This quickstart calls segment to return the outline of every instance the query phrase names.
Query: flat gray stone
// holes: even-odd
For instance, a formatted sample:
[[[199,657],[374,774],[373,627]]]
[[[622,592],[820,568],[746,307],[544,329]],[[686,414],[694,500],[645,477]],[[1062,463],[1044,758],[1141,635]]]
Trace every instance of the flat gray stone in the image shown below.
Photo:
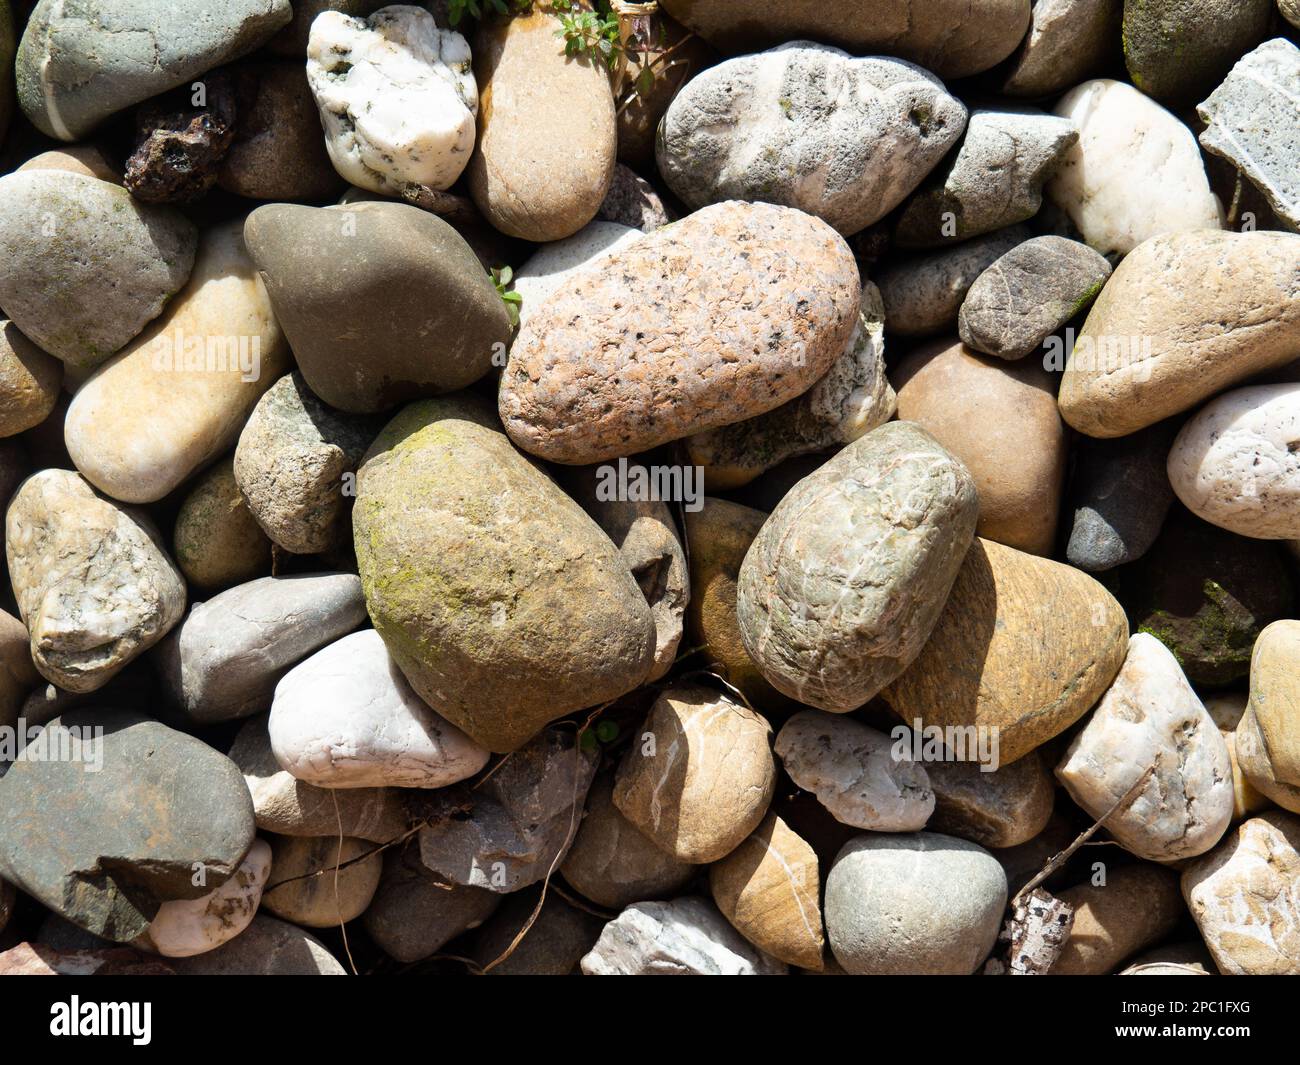
[[[511,951],[512,942],[532,917],[537,902],[538,888],[516,893],[485,923],[474,947],[474,959],[484,968],[511,952],[484,974],[495,976],[529,975],[544,976],[577,975],[580,961],[593,947],[606,924],[601,918],[574,906],[551,889],[526,935]]]
[[[245,931],[228,943],[214,950],[191,958],[169,959],[168,963],[180,975],[274,975],[297,976],[320,975],[347,975],[345,968],[323,944],[301,928],[260,912]]]
[[[1011,62],[1001,92],[1014,97],[1040,97],[1052,95],[1096,75],[1114,58],[1118,58],[1123,0],[1035,0],[1029,32]]]

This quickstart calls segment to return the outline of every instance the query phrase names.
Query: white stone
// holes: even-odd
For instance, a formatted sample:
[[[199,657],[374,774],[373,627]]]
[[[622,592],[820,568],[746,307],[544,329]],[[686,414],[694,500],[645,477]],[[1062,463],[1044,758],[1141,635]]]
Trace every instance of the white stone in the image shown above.
[[[896,759],[891,738],[848,717],[811,710],[798,712],[783,725],[774,745],[787,773],[800,788],[812,792],[839,822],[873,831],[909,832],[921,829],[934,811],[936,800],[924,768],[905,755]]]
[[[271,867],[271,848],[265,841],[257,839],[233,876],[208,894],[196,899],[170,901],[162,904],[142,939],[142,945],[166,957],[191,957],[214,949],[236,937],[248,927],[256,914]]]
[[[515,273],[513,290],[523,296],[519,311],[521,324],[550,294],[558,289],[576,271],[632,243],[644,235],[642,231],[608,221],[592,221],[572,236],[541,246]]]
[[[1197,142],[1189,129],[1170,113],[1127,83],[1097,78],[1079,85],[1061,98],[1054,113],[1073,120],[1080,131],[1079,141],[1067,150],[1058,171],[1045,187],[1050,199],[1067,212],[1087,243],[1104,254],[1125,254],[1143,241],[1163,233],[1222,227],[1222,207],[1210,190]]]
[[[1105,816],[1153,763],[1157,769],[1129,802],[1106,820],[1106,828],[1116,841],[1139,857],[1157,861],[1171,861],[1203,854],[1215,845],[1229,826],[1233,810],[1233,778],[1229,752],[1221,733],[1191,687],[1172,653],[1156,637],[1142,632],[1131,636],[1125,663],[1055,771],[1074,800],[1094,818]]]
[[[788,966],[758,950],[733,929],[714,905],[700,898],[688,897],[666,902],[638,902],[624,909],[617,918],[606,925],[591,951],[581,959],[580,966],[584,975],[786,975]]]
[[[407,4],[383,8],[364,20],[333,11],[322,12],[312,23],[307,52],[307,77],[321,114],[328,152],[337,172],[357,187],[396,196],[409,184],[442,190],[454,183],[469,160],[474,146],[478,95],[470,63],[470,48],[464,37],[455,31],[439,29],[429,12]]]
[[[1200,518],[1246,537],[1291,540],[1300,537],[1300,383],[1256,386],[1233,390],[1210,402],[1183,426],[1170,451],[1167,467],[1170,482],[1182,503]]]
[[[366,629],[334,642],[293,668],[277,684],[269,722],[270,745],[280,765],[299,780],[328,788],[393,787],[439,788],[464,780],[484,768],[490,753],[432,710],[411,688],[374,629]]]

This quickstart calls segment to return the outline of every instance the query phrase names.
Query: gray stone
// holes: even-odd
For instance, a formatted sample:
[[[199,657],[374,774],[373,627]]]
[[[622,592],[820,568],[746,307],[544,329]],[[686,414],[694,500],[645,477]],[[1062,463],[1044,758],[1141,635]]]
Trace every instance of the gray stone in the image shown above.
[[[884,305],[887,328],[891,336],[922,337],[950,332],[956,327],[961,305],[974,281],[997,259],[1034,235],[1027,226],[1017,225],[948,248],[902,257],[882,269],[876,279]]]
[[[1009,67],[1002,89],[1003,94],[1018,97],[1039,97],[1052,95],[1096,75],[1117,57],[1123,0],[1036,0],[1032,9],[1030,29]]]
[[[1175,426],[1160,424],[1127,436],[1109,439],[1079,437],[1072,491],[1073,523],[1065,556],[1071,564],[1089,572],[1101,572],[1142,557],[1158,537],[1174,497],[1166,472],[1166,460]]]
[[[359,626],[366,617],[359,577],[345,573],[322,573],[262,578],[234,587],[194,607],[181,625],[159,649],[154,661],[168,698],[191,720],[199,724],[233,720],[269,709],[277,681],[299,660]]]
[[[537,889],[522,892],[507,901],[484,926],[474,947],[474,957],[487,975],[565,976],[577,973],[580,960],[593,948],[604,926],[602,919],[571,904],[553,891],[549,891],[540,910],[533,919],[537,901]],[[528,931],[521,941],[514,945],[514,940],[527,925]]]
[[[1208,125],[1200,134],[1200,144],[1207,150],[1228,160],[1263,193],[1272,209],[1291,229],[1300,230],[1300,49],[1282,37],[1263,43],[1238,61],[1224,80],[1197,109],[1199,117]]]
[[[737,617],[744,646],[767,680],[780,691],[807,704],[836,712],[856,710],[902,673],[919,654],[934,625],[974,535],[978,509],[977,486],[966,468],[919,426],[898,421],[881,427],[850,445],[800,483],[778,505],[750,547],[738,576]]]
[[[799,787],[815,794],[819,802],[841,823],[880,832],[913,832],[924,827],[936,806],[926,767],[894,754],[892,738],[854,719],[806,709],[787,719],[777,736],[774,748],[787,773]]]
[[[84,693],[101,687],[126,664],[163,638],[185,613],[185,581],[164,550],[158,530],[142,511],[112,502],[96,492],[77,472],[48,468],[27,479],[11,501],[6,518],[6,544],[10,579],[23,621],[29,632],[32,657],[42,675],[65,689]]]
[[[647,232],[660,228],[672,221],[672,217],[654,187],[632,169],[620,163],[616,165],[610,188],[596,215],[597,220],[612,222]]]
[[[990,766],[973,762],[942,761],[928,762],[926,768],[935,797],[935,811],[928,824],[930,830],[966,839],[986,847],[999,849],[1017,846],[1034,838],[1047,826],[1053,810],[1055,786],[1051,772],[1036,751],[1008,765]]]
[[[256,49],[291,20],[290,0],[214,0],[198,9],[185,5],[161,5],[149,0],[41,0],[34,9],[18,49],[16,68],[19,102],[30,121],[45,134],[66,141],[78,140],[109,116],[129,106],[198,78],[208,71]]]
[[[72,692],[52,684],[40,685],[31,690],[22,704],[19,714],[29,726],[44,725],[72,709],[89,705],[99,708],[132,709],[147,704],[156,695],[148,667],[142,663],[138,666],[132,665],[117,674],[102,687],[88,692]]]
[[[899,204],[941,160],[965,127],[966,109],[931,73],[905,61],[878,57],[855,58],[838,49],[801,40],[759,54],[738,57],[703,71],[690,80],[672,102],[662,121],[657,147],[658,168],[671,189],[687,204],[696,208],[729,199],[760,200],[795,207],[823,218],[846,236],[873,224]]]
[[[1056,236],[1041,236],[1024,242],[999,258],[974,281],[960,310],[958,322],[961,339],[974,350],[1006,359],[1022,359],[1037,350],[1044,340],[1088,307],[1112,272],[1108,260],[1085,244]]]
[[[89,709],[73,710],[50,724],[39,741],[0,776],[0,806],[6,813],[0,828],[0,874],[68,920],[99,936],[126,943],[145,932],[163,902],[201,897],[233,876],[254,840],[253,806],[239,771],[230,760],[202,742],[132,711]],[[67,751],[75,757],[54,758]]]
[[[380,848],[366,841],[338,835],[336,830],[325,837],[270,837],[272,852],[272,872],[263,894],[262,906],[278,917],[309,928],[337,927],[360,916],[368,907],[377,889],[382,869]]]
[[[328,405],[353,413],[375,413],[415,398],[463,388],[487,373],[510,339],[511,329],[505,306],[470,247],[446,222],[416,207],[393,202],[372,201],[327,208],[272,203],[252,211],[245,223],[245,239],[308,387]]]
[[[233,940],[213,951],[190,958],[170,959],[168,964],[181,975],[297,976],[318,975],[347,975],[343,965],[314,937],[299,927],[259,912],[247,929]]]
[[[1041,206],[1043,185],[1060,163],[1068,149],[1078,140],[1078,129],[1071,120],[1028,109],[980,109],[972,112],[960,147],[946,167],[936,172],[902,209],[895,227],[895,244],[905,248],[926,248],[955,243],[1033,218]]]
[[[284,376],[262,395],[243,429],[234,456],[234,477],[250,510],[268,537],[286,551],[301,554],[321,553],[338,546],[350,532],[347,521],[347,475],[352,474],[383,423],[377,419],[342,414],[318,400],[298,372]]]
[[[1007,900],[1006,876],[995,858],[974,843],[935,833],[923,832],[904,835],[863,835],[844,845],[827,876],[824,910],[827,933],[834,957],[852,975],[970,975],[978,969],[994,946]]]
[[[198,245],[195,225],[171,208],[139,204],[122,187],[67,171],[35,170],[0,177],[0,304],[22,333],[44,351],[73,366],[88,369],[97,366],[139,334],[189,278]]]
[[[580,960],[584,975],[786,975],[787,966],[750,945],[726,920],[712,903],[698,897],[686,897],[667,902],[638,902],[624,909],[619,916],[605,926],[590,953]]]
[[[573,729],[552,725],[530,742],[508,756],[476,790],[455,787],[429,792],[430,812],[426,826],[419,833],[421,861],[456,884],[485,888],[505,895],[539,881],[559,865],[574,839],[598,760],[596,754],[579,750]]]

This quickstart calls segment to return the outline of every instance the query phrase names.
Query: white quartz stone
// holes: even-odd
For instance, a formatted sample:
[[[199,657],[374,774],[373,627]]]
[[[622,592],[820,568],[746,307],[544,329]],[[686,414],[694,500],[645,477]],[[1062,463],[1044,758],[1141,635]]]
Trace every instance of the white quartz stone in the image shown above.
[[[488,762],[489,752],[441,717],[417,696],[389,655],[380,635],[370,629],[352,634],[322,649],[287,673],[277,685],[269,722],[271,747],[279,764],[297,779],[327,788],[394,787],[439,788],[475,775]]]
[[[358,187],[397,197],[408,184],[446,190],[459,176],[473,152],[478,99],[468,43],[460,33],[439,29],[430,13],[415,6],[397,5],[380,9],[365,20],[326,10],[313,21],[307,51],[307,77],[321,114],[329,154],[338,173]]]

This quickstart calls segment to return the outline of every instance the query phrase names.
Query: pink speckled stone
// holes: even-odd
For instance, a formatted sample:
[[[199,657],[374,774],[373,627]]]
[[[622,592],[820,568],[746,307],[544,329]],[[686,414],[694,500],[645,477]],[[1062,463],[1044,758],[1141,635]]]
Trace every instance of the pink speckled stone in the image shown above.
[[[822,377],[845,348],[857,319],[861,284],[849,246],[827,223],[797,210],[768,204],[731,201],[704,208],[579,271],[532,313],[516,338],[500,385],[499,412],[511,439],[521,448],[550,461],[574,464],[598,462],[764,413],[803,393]]]

